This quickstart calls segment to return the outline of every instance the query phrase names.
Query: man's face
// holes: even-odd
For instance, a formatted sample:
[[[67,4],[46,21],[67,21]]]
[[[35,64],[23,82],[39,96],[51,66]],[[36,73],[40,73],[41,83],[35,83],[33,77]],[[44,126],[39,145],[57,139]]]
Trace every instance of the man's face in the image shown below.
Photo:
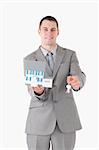
[[[43,45],[50,45],[48,46],[56,44],[56,39],[59,33],[59,31],[57,27],[56,22],[47,20],[43,20],[42,24],[41,25],[39,30],[39,34],[41,38],[41,41]]]

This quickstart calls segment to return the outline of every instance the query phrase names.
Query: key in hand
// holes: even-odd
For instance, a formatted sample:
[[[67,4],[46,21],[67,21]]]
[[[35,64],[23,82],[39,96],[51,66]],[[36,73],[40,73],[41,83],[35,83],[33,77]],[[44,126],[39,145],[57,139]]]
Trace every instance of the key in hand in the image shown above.
[[[70,93],[71,87],[71,85],[67,84],[66,87],[66,93]]]

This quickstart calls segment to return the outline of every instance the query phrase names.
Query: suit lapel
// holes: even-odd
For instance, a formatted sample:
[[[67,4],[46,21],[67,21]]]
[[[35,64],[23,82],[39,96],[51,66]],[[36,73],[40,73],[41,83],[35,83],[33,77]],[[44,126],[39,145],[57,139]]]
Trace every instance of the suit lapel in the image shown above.
[[[46,71],[45,75],[46,77],[46,73],[50,76],[52,76],[52,72],[45,57],[42,52],[40,48],[39,48],[36,53],[36,59],[39,61],[44,61],[46,64]]]
[[[56,52],[56,58],[54,66],[53,75],[53,79],[54,79],[56,75],[61,63],[65,53],[65,50],[64,52],[60,46],[58,46]],[[52,76],[52,72],[45,57],[42,52],[40,48],[39,48],[36,53],[36,59],[39,61],[44,61],[46,64],[46,73],[51,77]]]
[[[54,79],[56,75],[61,63],[65,53],[65,50],[64,52],[60,46],[58,46],[56,53],[56,58],[54,68],[53,75],[53,79]]]

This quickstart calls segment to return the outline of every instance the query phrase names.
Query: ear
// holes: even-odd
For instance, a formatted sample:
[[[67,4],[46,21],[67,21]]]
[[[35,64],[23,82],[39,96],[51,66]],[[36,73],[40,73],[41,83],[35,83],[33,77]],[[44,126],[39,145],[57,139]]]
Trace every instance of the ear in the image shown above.
[[[58,30],[57,37],[59,34],[59,28]]]
[[[40,29],[38,29],[38,34],[40,34]]]

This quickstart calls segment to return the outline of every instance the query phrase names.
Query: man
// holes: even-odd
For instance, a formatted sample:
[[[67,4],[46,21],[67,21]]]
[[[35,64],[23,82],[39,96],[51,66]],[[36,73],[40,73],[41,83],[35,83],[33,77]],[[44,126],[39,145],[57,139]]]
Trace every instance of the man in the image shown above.
[[[84,86],[85,80],[85,74],[81,71],[78,60],[77,59],[75,51],[60,47],[56,42],[57,37],[59,34],[59,28],[57,20],[54,17],[50,16],[46,16],[40,21],[39,28],[38,32],[41,38],[41,46],[34,52],[30,54],[23,59],[27,60],[31,60],[42,61],[46,63],[46,72],[49,76],[53,78],[53,84],[52,88],[45,88],[41,86],[34,87],[28,86],[28,91],[31,96],[31,101],[29,109],[28,117],[27,118],[26,129],[28,150],[49,150],[50,148],[50,141],[52,144],[52,149],[55,150],[73,150],[75,143],[76,134],[76,130],[80,130],[82,128],[77,110],[74,100],[72,91],[78,91]],[[70,92],[66,93],[66,86],[67,84],[72,86],[71,87]],[[50,60],[51,61],[47,61],[49,60],[49,51],[51,55]]]

